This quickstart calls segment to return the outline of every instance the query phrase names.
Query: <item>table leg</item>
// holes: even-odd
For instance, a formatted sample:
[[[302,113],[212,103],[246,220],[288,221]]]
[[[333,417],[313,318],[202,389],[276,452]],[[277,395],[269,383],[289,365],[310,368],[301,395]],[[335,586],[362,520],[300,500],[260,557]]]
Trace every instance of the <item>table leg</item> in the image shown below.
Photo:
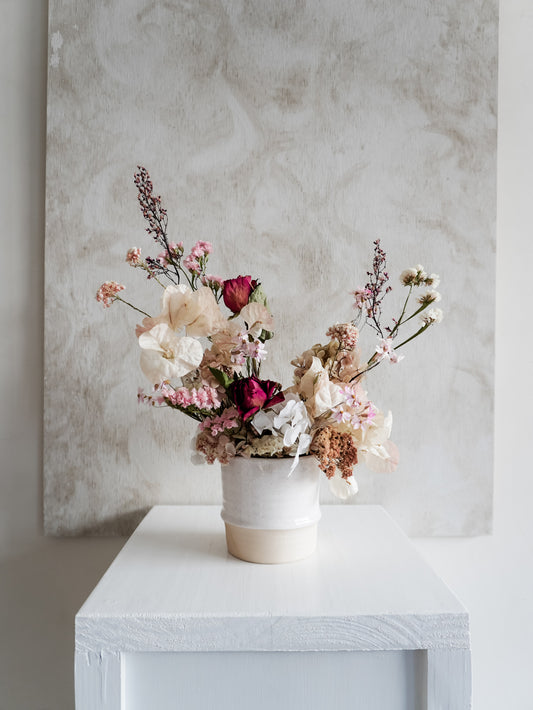
[[[471,666],[470,649],[436,649],[427,651],[427,710],[471,710],[472,705],[471,690],[472,685],[471,674]]]
[[[75,686],[76,710],[122,710],[122,662],[120,653],[111,653],[103,651],[99,653],[82,651],[77,651],[75,658]]]

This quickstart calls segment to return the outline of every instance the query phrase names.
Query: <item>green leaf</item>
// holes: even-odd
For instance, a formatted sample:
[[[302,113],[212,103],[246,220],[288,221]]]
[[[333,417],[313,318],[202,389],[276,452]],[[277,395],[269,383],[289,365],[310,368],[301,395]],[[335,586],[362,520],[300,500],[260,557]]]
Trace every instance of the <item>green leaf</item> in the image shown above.
[[[263,329],[258,339],[262,342],[264,342],[274,337],[274,332]]]
[[[219,383],[221,385],[226,389],[232,384],[233,380],[224,372],[215,368],[209,367],[210,371]]]
[[[252,292],[249,297],[248,303],[256,302],[261,304],[267,307],[267,297],[260,283]]]

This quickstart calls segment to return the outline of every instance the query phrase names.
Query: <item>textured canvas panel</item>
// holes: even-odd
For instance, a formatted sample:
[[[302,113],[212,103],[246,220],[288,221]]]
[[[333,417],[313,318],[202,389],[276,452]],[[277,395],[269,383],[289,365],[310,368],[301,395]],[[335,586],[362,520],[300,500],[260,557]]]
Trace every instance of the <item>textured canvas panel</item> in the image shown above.
[[[277,323],[277,333],[264,372],[290,385],[292,357],[324,338],[328,325],[352,317],[350,290],[364,283],[375,237],[381,237],[392,275],[418,262],[440,274],[445,321],[405,352],[401,365],[380,367],[367,380],[368,392],[377,405],[394,413],[393,439],[401,449],[401,462],[396,474],[378,475],[359,469],[360,492],[353,503],[381,502],[410,535],[471,535],[490,531],[492,492],[493,360],[497,51],[497,0],[441,0],[378,2],[371,0],[241,0],[79,2],[50,0],[46,257],[45,530],[50,534],[124,534],[155,503],[216,503],[221,500],[218,468],[189,464],[193,424],[175,412],[137,406],[137,386],[144,386],[134,334],[136,315],[118,303],[106,312],[93,299],[98,285],[109,278],[126,283],[129,299],[157,312],[159,292],[123,262],[129,246],[149,247],[132,180],[136,164],[146,165],[169,211],[169,236],[189,247],[199,238],[215,244],[209,271],[227,277],[248,273],[261,278]],[[390,301],[400,303],[402,288],[395,282]],[[324,501],[332,502],[324,485]]]

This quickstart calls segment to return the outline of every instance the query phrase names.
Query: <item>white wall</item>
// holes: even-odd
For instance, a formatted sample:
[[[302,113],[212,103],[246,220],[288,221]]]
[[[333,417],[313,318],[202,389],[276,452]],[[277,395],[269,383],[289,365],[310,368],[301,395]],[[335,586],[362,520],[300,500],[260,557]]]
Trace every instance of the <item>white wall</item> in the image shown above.
[[[474,685],[474,710],[520,710],[533,707],[531,680],[533,625],[533,471],[531,449],[533,426],[531,399],[533,388],[533,339],[529,315],[531,292],[530,265],[533,259],[533,4],[530,0],[500,0],[500,36],[497,265],[495,462],[494,533],[491,537],[448,540],[419,540],[416,545],[426,558],[456,592],[471,613]],[[486,367],[483,352],[480,346],[479,368]]]
[[[71,710],[73,706],[73,620],[75,612],[121,546],[121,540],[56,540],[43,538],[41,507],[42,404],[43,266],[47,3],[36,0],[0,0],[0,318],[0,710]]]
[[[1,297],[0,378],[0,710],[70,710],[73,706],[73,615],[121,546],[122,540],[55,540],[42,537],[41,494],[42,325],[46,50],[46,3],[35,0],[0,0],[0,181]],[[494,536],[474,539],[417,540],[418,548],[461,598],[471,612],[474,677],[474,710],[524,709],[533,706],[530,681],[533,629],[533,514],[533,480],[529,442],[533,424],[530,407],[533,355],[528,301],[530,276],[526,265],[532,262],[533,108],[533,5],[530,0],[501,0],[498,287],[497,291],[496,454]],[[484,354],[480,346],[479,367],[485,367]]]
[[[484,285],[494,281],[496,186],[497,0],[437,0],[381,2],[358,0],[152,2],[143,0],[83,3],[50,0],[52,54],[49,75],[47,181],[51,194],[47,216],[45,351],[55,356],[45,359],[45,529],[52,534],[130,533],[139,511],[157,503],[217,503],[221,498],[219,468],[205,464],[192,475],[185,470],[194,424],[166,408],[157,415],[136,406],[132,394],[144,384],[131,331],[137,318],[118,304],[107,314],[94,303],[94,286],[111,277],[126,284],[126,300],[156,312],[159,287],[133,274],[123,258],[134,234],[147,249],[131,183],[134,160],[148,167],[169,211],[169,234],[186,241],[198,235],[215,243],[209,268],[225,275],[234,273],[235,250],[243,273],[260,274],[280,335],[269,341],[263,375],[290,384],[294,356],[323,338],[325,325],[350,316],[347,290],[362,277],[375,235],[383,235],[391,275],[419,260],[442,276],[446,325],[417,342],[400,369],[383,368],[365,382],[374,403],[394,412],[394,440],[400,442],[402,462],[394,477],[376,476],[363,465],[357,470],[358,503],[382,503],[410,535],[482,535],[490,531],[492,495],[492,369],[476,373],[479,342],[492,338],[494,295]],[[403,403],[425,399],[447,402],[428,417]],[[374,335],[369,327],[361,335],[362,352],[370,356]],[[402,295],[394,288],[384,312],[401,308]],[[85,372],[100,368],[98,386],[86,387]],[[337,502],[325,484],[321,491],[322,502]],[[73,387],[86,394],[65,404]],[[71,294],[68,311],[60,309],[64,292]],[[63,445],[70,432],[75,432],[76,447]],[[462,462],[457,452],[469,448],[469,456]],[[432,354],[441,352],[446,360],[436,363]],[[449,447],[449,431],[454,431],[455,447]],[[409,324],[401,339],[417,330]],[[468,282],[469,303],[461,302]],[[65,487],[65,469],[74,479]]]

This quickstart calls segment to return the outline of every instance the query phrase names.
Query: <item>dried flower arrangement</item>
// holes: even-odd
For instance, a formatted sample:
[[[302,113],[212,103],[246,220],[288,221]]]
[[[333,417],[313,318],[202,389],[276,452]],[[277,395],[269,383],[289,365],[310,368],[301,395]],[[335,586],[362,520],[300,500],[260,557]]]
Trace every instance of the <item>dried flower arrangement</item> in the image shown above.
[[[335,324],[327,330],[328,343],[315,345],[294,359],[294,383],[288,388],[260,377],[261,366],[267,352],[266,343],[274,336],[274,324],[261,283],[249,275],[226,279],[206,273],[212,244],[198,240],[186,257],[183,243],[169,241],[167,212],[154,192],[148,171],[140,165],[134,177],[141,211],[148,224],[146,229],[161,250],[157,256],[142,257],[140,248],[130,248],[125,259],[133,268],[140,269],[162,288],[160,315],[152,316],[122,298],[123,285],[109,280],[97,291],[97,300],[107,307],[118,300],[145,316],[135,331],[141,351],[140,366],[153,388],[149,393],[139,390],[139,402],[174,408],[199,422],[195,448],[209,462],[227,463],[232,457],[294,457],[294,467],[300,455],[313,454],[328,478],[333,492],[343,499],[358,492],[352,469],[362,461],[373,471],[393,471],[398,463],[398,450],[390,440],[392,415],[382,413],[369,399],[362,383],[365,375],[385,361],[396,365],[403,357],[397,351],[443,318],[441,310],[433,306],[439,299],[437,274],[428,274],[420,264],[401,272],[400,280],[407,292],[400,315],[387,326],[382,326],[382,302],[391,291],[385,253],[377,239],[374,243],[374,257],[366,286],[353,290],[355,317],[351,322]],[[375,332],[376,342],[369,358],[362,358],[359,343],[362,326],[366,325]],[[399,332],[418,315],[418,325],[399,343]],[[413,290],[426,287],[409,313]],[[230,314],[224,316],[222,304]]]

